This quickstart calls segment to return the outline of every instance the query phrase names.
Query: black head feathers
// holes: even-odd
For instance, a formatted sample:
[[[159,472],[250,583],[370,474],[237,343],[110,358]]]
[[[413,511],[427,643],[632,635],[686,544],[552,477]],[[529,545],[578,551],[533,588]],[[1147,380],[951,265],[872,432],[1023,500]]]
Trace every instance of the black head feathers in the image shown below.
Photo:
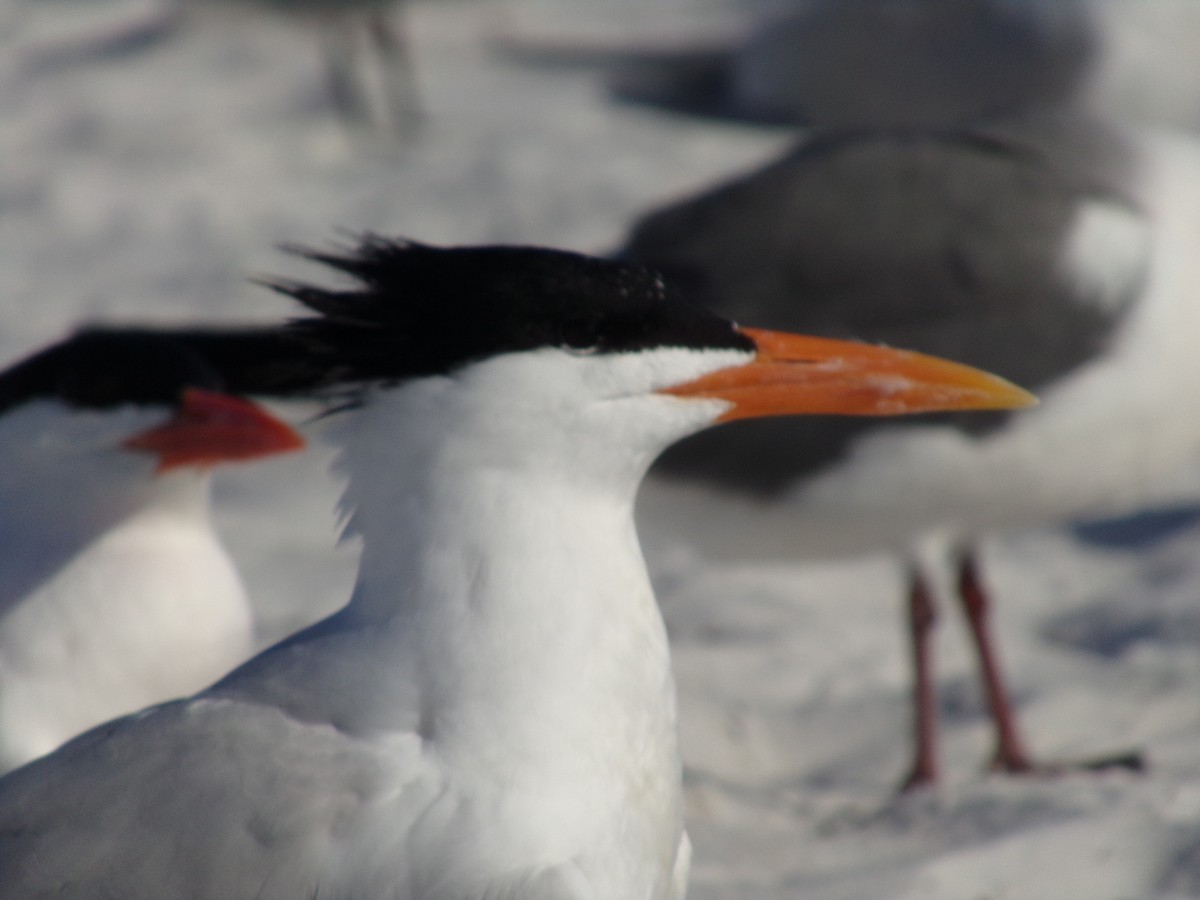
[[[342,291],[282,281],[265,282],[273,288],[293,297],[318,314],[280,327],[204,329],[91,328],[37,353],[0,374],[0,413],[34,399],[57,399],[79,408],[178,403],[184,388],[192,386],[235,394],[283,397],[308,394],[349,382],[391,380],[447,373],[463,365],[502,353],[556,346],[589,353],[615,353],[663,346],[750,349],[754,346],[727,321],[676,296],[655,272],[644,267],[558,251],[519,247],[441,248],[368,236],[355,251],[339,255],[292,249],[351,276],[358,283]]]
[[[731,323],[678,297],[652,269],[555,250],[505,246],[443,248],[367,236],[353,253],[338,255],[291,248],[295,252],[352,276],[357,285],[341,291],[283,281],[267,282],[271,287],[297,299],[320,316],[292,323],[293,332],[316,358],[322,357],[329,381],[404,378],[446,373],[468,363],[504,353],[555,347],[591,353],[615,353],[662,347],[753,349],[753,345]]]
[[[0,412],[37,399],[56,399],[78,408],[104,408],[127,404],[147,405],[152,404],[175,405],[185,387],[193,386],[219,391],[223,385],[217,371],[199,354],[168,335],[148,331],[96,329],[82,331],[70,338],[37,353],[0,374]]]
[[[318,363],[293,333],[283,328],[169,329],[94,327],[82,331],[31,356],[0,373],[0,413],[37,399],[55,399],[80,409],[100,409],[126,405],[176,405],[186,387],[194,387],[234,394],[285,395],[306,391],[324,376]]]

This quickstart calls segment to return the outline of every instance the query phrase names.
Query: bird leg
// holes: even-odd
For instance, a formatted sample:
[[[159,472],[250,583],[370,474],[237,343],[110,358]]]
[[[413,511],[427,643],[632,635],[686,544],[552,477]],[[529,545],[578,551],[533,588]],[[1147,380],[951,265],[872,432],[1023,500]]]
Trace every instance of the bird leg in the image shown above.
[[[1030,772],[1035,769],[1021,737],[989,623],[990,601],[981,579],[978,562],[973,552],[965,551],[959,559],[959,594],[979,660],[980,669],[989,709],[996,731],[996,749],[990,766],[991,770],[1018,773]]]
[[[990,768],[994,772],[1056,774],[1066,770],[1099,771],[1114,768],[1142,771],[1145,767],[1144,758],[1136,749],[1095,758],[1059,763],[1035,764],[1025,749],[988,625],[989,600],[981,580],[978,561],[968,550],[960,558],[959,578],[960,596],[980,662],[981,672],[991,715],[995,724],[997,744]]]
[[[902,792],[934,783],[939,775],[937,744],[938,703],[933,675],[932,650],[932,634],[938,618],[933,590],[916,566],[911,569],[908,607],[914,677],[913,698],[914,722],[914,756],[911,770],[900,786]]]
[[[334,107],[348,127],[379,134],[389,129],[399,138],[411,136],[422,117],[414,70],[405,34],[388,19],[386,10],[371,10],[363,14],[348,15],[341,11],[329,13],[322,17],[319,37],[325,58],[329,90]]]
[[[385,11],[377,11],[370,15],[367,24],[370,37],[378,51],[382,72],[384,93],[394,126],[402,136],[420,124],[423,114],[415,67],[411,54],[411,44],[403,24],[396,25],[396,19],[389,20]]]
[[[371,106],[369,97],[362,84],[358,66],[352,23],[348,23],[343,16],[329,14],[320,18],[320,26],[317,32],[325,59],[330,98],[334,108],[347,124],[354,125],[369,122],[371,118]]]

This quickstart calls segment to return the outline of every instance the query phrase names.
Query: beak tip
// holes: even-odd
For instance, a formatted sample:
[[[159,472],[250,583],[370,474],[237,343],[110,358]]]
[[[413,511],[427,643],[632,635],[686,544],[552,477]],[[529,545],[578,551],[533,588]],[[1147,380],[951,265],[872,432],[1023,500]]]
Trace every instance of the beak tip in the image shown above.
[[[1040,399],[1033,393],[1005,379],[994,376],[997,389],[994,393],[990,392],[984,399],[988,408],[996,409],[1015,410],[1031,408],[1040,405]]]

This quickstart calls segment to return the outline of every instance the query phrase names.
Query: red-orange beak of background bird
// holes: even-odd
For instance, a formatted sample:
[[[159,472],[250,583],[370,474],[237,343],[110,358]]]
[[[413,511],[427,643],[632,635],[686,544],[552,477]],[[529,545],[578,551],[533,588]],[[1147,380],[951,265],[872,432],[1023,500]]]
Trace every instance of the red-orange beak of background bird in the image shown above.
[[[974,368],[927,355],[867,344],[747,328],[740,330],[757,345],[756,357],[746,364],[719,370],[687,383],[662,389],[661,393],[684,397],[719,399],[732,405],[717,421],[724,422],[746,418],[803,414],[887,416],[923,412],[1023,408],[1037,403],[1035,396],[1003,379]]]
[[[122,443],[125,448],[154,454],[158,456],[157,474],[185,466],[205,468],[227,462],[242,461],[298,450],[305,446],[304,439],[291,427],[248,400],[197,388],[186,388],[176,414],[166,423],[133,436]]]

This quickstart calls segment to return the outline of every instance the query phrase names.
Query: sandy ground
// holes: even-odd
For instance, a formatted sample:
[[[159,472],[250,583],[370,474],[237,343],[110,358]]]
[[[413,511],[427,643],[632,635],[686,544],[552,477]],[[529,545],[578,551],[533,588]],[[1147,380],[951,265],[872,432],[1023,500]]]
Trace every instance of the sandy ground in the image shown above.
[[[644,536],[675,648],[695,861],[691,897],[958,900],[1129,900],[1200,897],[1200,528],[1186,516],[1154,535],[1130,528],[1101,543],[1068,531],[1043,531],[1000,538],[987,547],[987,569],[1002,603],[997,622],[1030,742],[1047,758],[1069,758],[1139,747],[1151,763],[1147,772],[1016,780],[984,774],[990,740],[958,616],[947,610],[940,648],[947,778],[941,788],[898,798],[893,791],[907,762],[907,700],[898,564],[885,558],[810,565],[713,561],[666,534]],[[272,320],[290,312],[285,301],[245,281],[252,274],[318,275],[274,249],[282,241],[328,245],[340,232],[371,229],[436,242],[534,242],[597,252],[615,246],[637,212],[771,157],[789,135],[702,123],[614,105],[589,73],[525,69],[488,51],[489,36],[539,20],[508,4],[415,4],[411,18],[429,119],[419,137],[402,145],[348,134],[328,111],[320,59],[305,28],[245,12],[202,11],[172,26],[153,27],[163,7],[152,0],[5,0],[0,18],[0,360],[11,360],[86,320]],[[344,601],[353,572],[354,547],[335,548],[337,484],[325,474],[329,454],[317,450],[229,475],[220,483],[221,522],[258,604],[265,642]]]

